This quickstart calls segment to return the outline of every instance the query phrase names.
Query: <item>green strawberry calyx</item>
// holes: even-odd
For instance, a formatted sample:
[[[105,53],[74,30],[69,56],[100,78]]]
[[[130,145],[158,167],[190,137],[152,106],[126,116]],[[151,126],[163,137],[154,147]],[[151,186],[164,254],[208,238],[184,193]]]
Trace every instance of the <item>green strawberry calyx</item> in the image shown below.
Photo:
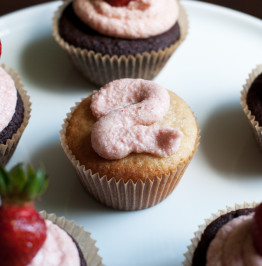
[[[36,170],[35,171],[31,165],[26,166],[21,163],[19,163],[8,171],[2,166],[0,166],[0,192],[1,198],[3,203],[7,203],[22,204],[26,202],[32,202],[37,198],[46,190],[48,183],[48,177],[44,168],[43,167]]]

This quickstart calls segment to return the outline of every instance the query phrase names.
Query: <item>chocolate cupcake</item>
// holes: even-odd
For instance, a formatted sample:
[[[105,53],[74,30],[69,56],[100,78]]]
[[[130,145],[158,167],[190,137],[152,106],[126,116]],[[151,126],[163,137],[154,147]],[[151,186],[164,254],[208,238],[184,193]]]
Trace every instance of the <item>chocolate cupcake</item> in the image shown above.
[[[13,154],[19,141],[22,134],[28,123],[30,116],[31,108],[31,104],[28,96],[26,92],[23,88],[20,78],[16,72],[12,69],[4,65],[1,65],[0,70],[0,78],[1,86],[0,97],[2,97],[1,113],[0,126],[0,164],[3,165],[7,164],[7,163]]]
[[[237,204],[233,207],[228,207],[224,210],[221,210],[217,213],[212,215],[209,219],[205,220],[205,223],[199,227],[199,231],[195,232],[195,238],[191,239],[192,244],[188,247],[188,251],[185,255],[186,259],[182,265],[189,266],[221,265],[233,265],[232,258],[241,261],[243,256],[246,264],[242,265],[251,265],[246,262],[256,259],[258,256],[262,262],[262,256],[257,253],[255,245],[253,242],[253,224],[255,208],[258,204],[254,202],[250,204],[244,203],[241,205]]]
[[[35,170],[30,165],[26,166],[20,163],[13,167],[9,171],[0,165],[0,194],[1,198],[0,211],[0,260],[2,265],[9,266],[21,265],[22,266],[63,266],[67,265],[82,266],[90,265],[97,266],[102,266],[102,261],[100,257],[97,253],[98,249],[95,246],[95,241],[90,238],[90,233],[84,231],[83,227],[77,226],[73,221],[69,221],[62,217],[58,217],[54,214],[48,214],[43,210],[40,214],[35,208],[35,200],[39,198],[44,192],[48,184],[48,177],[43,167]]]
[[[259,145],[260,149],[262,149],[262,65],[258,65],[250,74],[241,92],[241,104],[246,115],[248,119],[256,140]]]
[[[188,105],[176,94],[163,88],[154,82],[138,79],[122,79],[110,82],[99,91],[89,96],[76,105],[67,116],[61,132],[61,143],[65,153],[74,167],[81,183],[90,194],[101,203],[113,208],[123,210],[137,210],[152,207],[165,199],[176,187],[196,152],[199,142],[199,132],[196,119]]]
[[[94,22],[92,18],[87,22],[82,10],[85,5],[78,0],[64,2],[56,13],[53,22],[53,34],[56,40],[63,49],[67,51],[71,60],[78,70],[92,82],[99,85],[103,85],[113,80],[127,77],[134,78],[153,79],[164,66],[169,58],[185,38],[187,34],[188,23],[186,14],[182,6],[172,0],[171,13],[175,14],[179,13],[178,19],[164,23],[162,18],[160,23],[154,21],[143,27],[130,24],[138,22],[143,25],[141,18],[127,21],[125,27],[122,31],[117,29],[125,23],[120,20],[114,23],[114,14],[112,19],[108,20],[109,26],[105,23],[101,23],[98,19]],[[140,3],[140,0],[132,1],[124,7],[113,7],[104,0],[93,1],[92,7],[96,12],[96,5],[105,10],[115,13],[120,16],[122,12],[128,11],[129,17],[131,13],[128,6],[132,7],[134,14],[141,14],[149,12],[156,5],[157,1],[153,0],[148,0]],[[94,14],[93,17],[100,16],[99,12]],[[170,17],[169,15],[162,12],[164,17]],[[108,15],[106,11],[102,20]],[[158,20],[157,16],[150,20]],[[94,11],[88,9],[90,14]],[[164,28],[158,29],[163,24]]]

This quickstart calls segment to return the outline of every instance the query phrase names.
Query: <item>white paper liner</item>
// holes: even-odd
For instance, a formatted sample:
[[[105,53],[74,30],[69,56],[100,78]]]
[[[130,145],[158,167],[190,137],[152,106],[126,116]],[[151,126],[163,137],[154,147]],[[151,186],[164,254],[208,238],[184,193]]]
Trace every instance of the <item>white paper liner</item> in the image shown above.
[[[125,56],[109,55],[102,55],[99,53],[85,49],[78,48],[68,44],[60,37],[58,29],[58,22],[62,12],[64,9],[72,0],[70,0],[62,4],[56,12],[53,19],[53,35],[58,44],[67,52],[73,64],[78,70],[82,74],[95,84],[102,86],[113,80],[123,78],[140,78],[150,80],[154,78],[159,73],[173,53],[185,39],[188,33],[188,21],[185,9],[181,5],[179,0],[180,12],[178,20],[180,28],[180,39],[176,41],[173,45],[163,50],[155,51],[149,53],[145,52],[141,54]]]
[[[16,71],[9,67],[3,64],[0,66],[11,76],[15,83],[16,88],[18,91],[22,99],[24,107],[24,118],[22,123],[20,127],[15,134],[13,134],[12,138],[7,140],[5,144],[0,144],[0,164],[5,165],[7,164],[13,153],[14,152],[19,141],[21,136],[25,129],[28,123],[30,117],[31,109],[31,105],[30,98],[25,90],[21,80],[20,77]]]
[[[80,164],[66,143],[66,139],[65,135],[68,124],[67,120],[70,119],[73,112],[81,102],[77,102],[75,106],[71,108],[71,112],[67,114],[67,118],[65,119],[60,132],[61,136],[60,139],[62,147],[65,153],[75,169],[80,181],[86,190],[98,201],[107,206],[115,209],[128,211],[145,209],[154,206],[166,198],[174,189],[182,177],[187,167],[191,161],[198,147],[200,138],[199,131],[192,153],[188,158],[188,159],[182,162],[178,165],[168,174],[156,177],[152,180],[148,179],[144,182],[141,180],[135,183],[131,180],[125,183],[121,178],[118,182],[115,178],[108,179],[108,176],[100,176],[99,173],[92,173],[91,169],[85,169],[85,166]]]
[[[255,116],[251,114],[251,112],[248,107],[246,100],[249,89],[254,81],[258,75],[262,73],[262,64],[260,65],[259,65],[254,69],[253,69],[251,73],[250,73],[245,85],[243,85],[243,89],[241,92],[241,104],[244,111],[248,119],[249,123],[251,127],[256,140],[259,145],[259,146],[262,151],[262,128],[256,120]]]
[[[232,211],[245,208],[254,208],[259,204],[256,202],[249,203],[245,202],[241,204],[236,204],[232,207],[226,206],[226,208],[224,209],[218,210],[218,212],[213,214],[207,219],[206,218],[204,223],[198,226],[198,230],[194,234],[194,238],[191,239],[191,243],[192,244],[187,247],[188,249],[186,253],[184,254],[185,258],[184,262],[183,263],[184,266],[191,266],[194,253],[195,250],[201,238],[203,233],[208,225],[216,219],[221,216]]]
[[[41,211],[40,213],[44,219],[47,219],[58,225],[58,226],[64,230],[73,237],[73,238],[78,244],[81,249],[85,259],[87,266],[102,266],[102,259],[98,254],[98,249],[95,245],[96,241],[91,238],[91,234],[83,230],[85,229],[81,226],[76,225],[74,221],[70,221],[65,219],[65,217],[58,217],[54,214],[49,214],[45,211]]]

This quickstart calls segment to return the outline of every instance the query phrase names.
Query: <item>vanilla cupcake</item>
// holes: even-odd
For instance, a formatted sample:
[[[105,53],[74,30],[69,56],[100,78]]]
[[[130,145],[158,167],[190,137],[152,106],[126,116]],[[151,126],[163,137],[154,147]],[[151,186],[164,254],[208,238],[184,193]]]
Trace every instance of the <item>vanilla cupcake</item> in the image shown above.
[[[249,123],[253,131],[256,140],[259,145],[260,149],[262,149],[262,65],[259,65],[250,73],[245,85],[244,84],[243,89],[241,92],[241,104],[246,115],[249,121]]]
[[[185,266],[198,265],[196,266],[215,265],[226,265],[230,266],[235,265],[243,265],[254,266],[261,265],[262,261],[262,244],[261,240],[262,234],[262,204],[258,205],[256,202],[250,203],[236,204],[232,207],[228,207],[224,210],[219,210],[216,214],[212,214],[210,218],[205,220],[204,224],[200,226],[198,231],[194,233],[195,237],[191,240],[191,244],[188,248],[188,251],[185,255],[186,259],[183,264]]]
[[[61,144],[67,156],[75,168],[81,182],[87,191],[100,202],[110,207],[122,210],[135,210],[147,208],[155,205],[167,197],[175,188],[193,157],[199,143],[199,132],[196,120],[188,105],[178,96],[174,93],[165,89],[154,82],[140,79],[123,79],[113,81],[106,85],[99,91],[94,93],[76,104],[68,114],[61,132]]]
[[[22,83],[18,74],[12,69],[4,65],[0,65],[0,109],[1,113],[0,120],[0,165],[4,165],[8,163],[9,160],[13,154],[20,139],[28,123],[30,116],[31,109],[31,105],[29,97],[23,87]]]
[[[92,82],[99,85],[103,85],[113,80],[123,78],[134,78],[153,79],[164,66],[170,57],[186,37],[188,28],[187,16],[184,9],[177,0],[167,0],[164,5],[161,1],[155,0],[137,0],[129,1],[123,6],[114,6],[116,1],[97,0],[93,1],[89,0],[84,1],[80,0],[71,0],[65,2],[56,13],[53,20],[53,34],[55,39],[58,43],[68,54],[75,67],[86,77]]]

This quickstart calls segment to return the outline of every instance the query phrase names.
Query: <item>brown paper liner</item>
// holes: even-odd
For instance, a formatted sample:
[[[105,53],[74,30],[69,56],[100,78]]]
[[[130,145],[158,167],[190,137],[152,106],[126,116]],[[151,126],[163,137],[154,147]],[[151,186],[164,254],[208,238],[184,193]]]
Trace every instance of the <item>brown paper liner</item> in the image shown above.
[[[65,135],[68,124],[68,120],[70,119],[71,115],[79,103],[77,103],[75,107],[71,108],[71,112],[67,114],[67,119],[65,119],[60,132],[61,135],[60,139],[62,147],[65,153],[75,169],[78,177],[85,189],[99,202],[107,206],[115,209],[128,211],[145,209],[154,206],[166,198],[174,189],[182,177],[187,167],[191,161],[198,147],[200,138],[199,131],[192,153],[188,158],[188,159],[182,162],[168,174],[163,174],[162,176],[156,177],[152,180],[147,178],[146,181],[139,180],[135,183],[131,180],[125,183],[122,179],[116,181],[115,177],[110,179],[106,176],[100,176],[99,173],[92,173],[92,169],[85,169],[85,166],[80,164],[66,143],[66,139]]]
[[[140,78],[150,80],[154,78],[159,73],[173,53],[185,39],[188,33],[188,21],[185,9],[180,4],[180,13],[178,21],[180,27],[181,35],[179,40],[169,47],[163,50],[149,52],[145,52],[141,54],[125,56],[109,55],[103,55],[90,50],[77,48],[65,42],[59,35],[58,26],[58,22],[61,14],[64,9],[72,0],[68,0],[62,5],[55,14],[53,21],[53,35],[58,44],[67,52],[74,66],[86,77],[92,82],[100,86],[106,84],[112,80],[124,78]]]
[[[249,203],[245,202],[242,204],[236,204],[232,207],[226,206],[226,208],[222,210],[218,210],[218,212],[214,214],[212,214],[210,218],[206,219],[204,223],[199,226],[198,225],[198,229],[199,230],[194,233],[194,238],[191,239],[191,245],[188,246],[188,251],[184,254],[185,258],[185,259],[183,263],[184,266],[190,266],[192,265],[192,261],[195,250],[201,238],[203,233],[208,225],[216,219],[225,214],[239,209],[248,208],[254,208],[259,204],[256,202]]]
[[[44,211],[41,211],[40,213],[44,219],[47,219],[58,225],[58,226],[64,230],[73,237],[73,238],[78,244],[84,256],[85,261],[88,266],[102,266],[102,259],[98,254],[98,249],[95,245],[96,241],[91,238],[89,232],[84,231],[84,228],[80,226],[76,225],[74,221],[70,221],[65,219],[65,217],[58,217],[54,214],[49,214]]]
[[[259,65],[254,69],[253,69],[251,73],[250,73],[245,85],[243,85],[243,89],[241,92],[241,104],[245,114],[246,114],[247,117],[253,133],[258,144],[259,144],[259,147],[262,151],[262,128],[256,120],[255,116],[251,114],[251,112],[248,107],[246,100],[249,89],[254,81],[258,75],[262,73],[262,64],[260,65]]]
[[[30,97],[28,96],[26,91],[24,90],[23,85],[19,76],[18,73],[11,68],[5,65],[1,65],[2,68],[11,76],[15,83],[16,88],[21,96],[24,106],[24,118],[22,123],[20,127],[15,134],[13,134],[12,138],[7,140],[8,141],[4,144],[0,144],[0,164],[2,165],[6,165],[10,159],[14,152],[22,134],[24,131],[28,123],[30,116],[31,110],[31,106]]]

